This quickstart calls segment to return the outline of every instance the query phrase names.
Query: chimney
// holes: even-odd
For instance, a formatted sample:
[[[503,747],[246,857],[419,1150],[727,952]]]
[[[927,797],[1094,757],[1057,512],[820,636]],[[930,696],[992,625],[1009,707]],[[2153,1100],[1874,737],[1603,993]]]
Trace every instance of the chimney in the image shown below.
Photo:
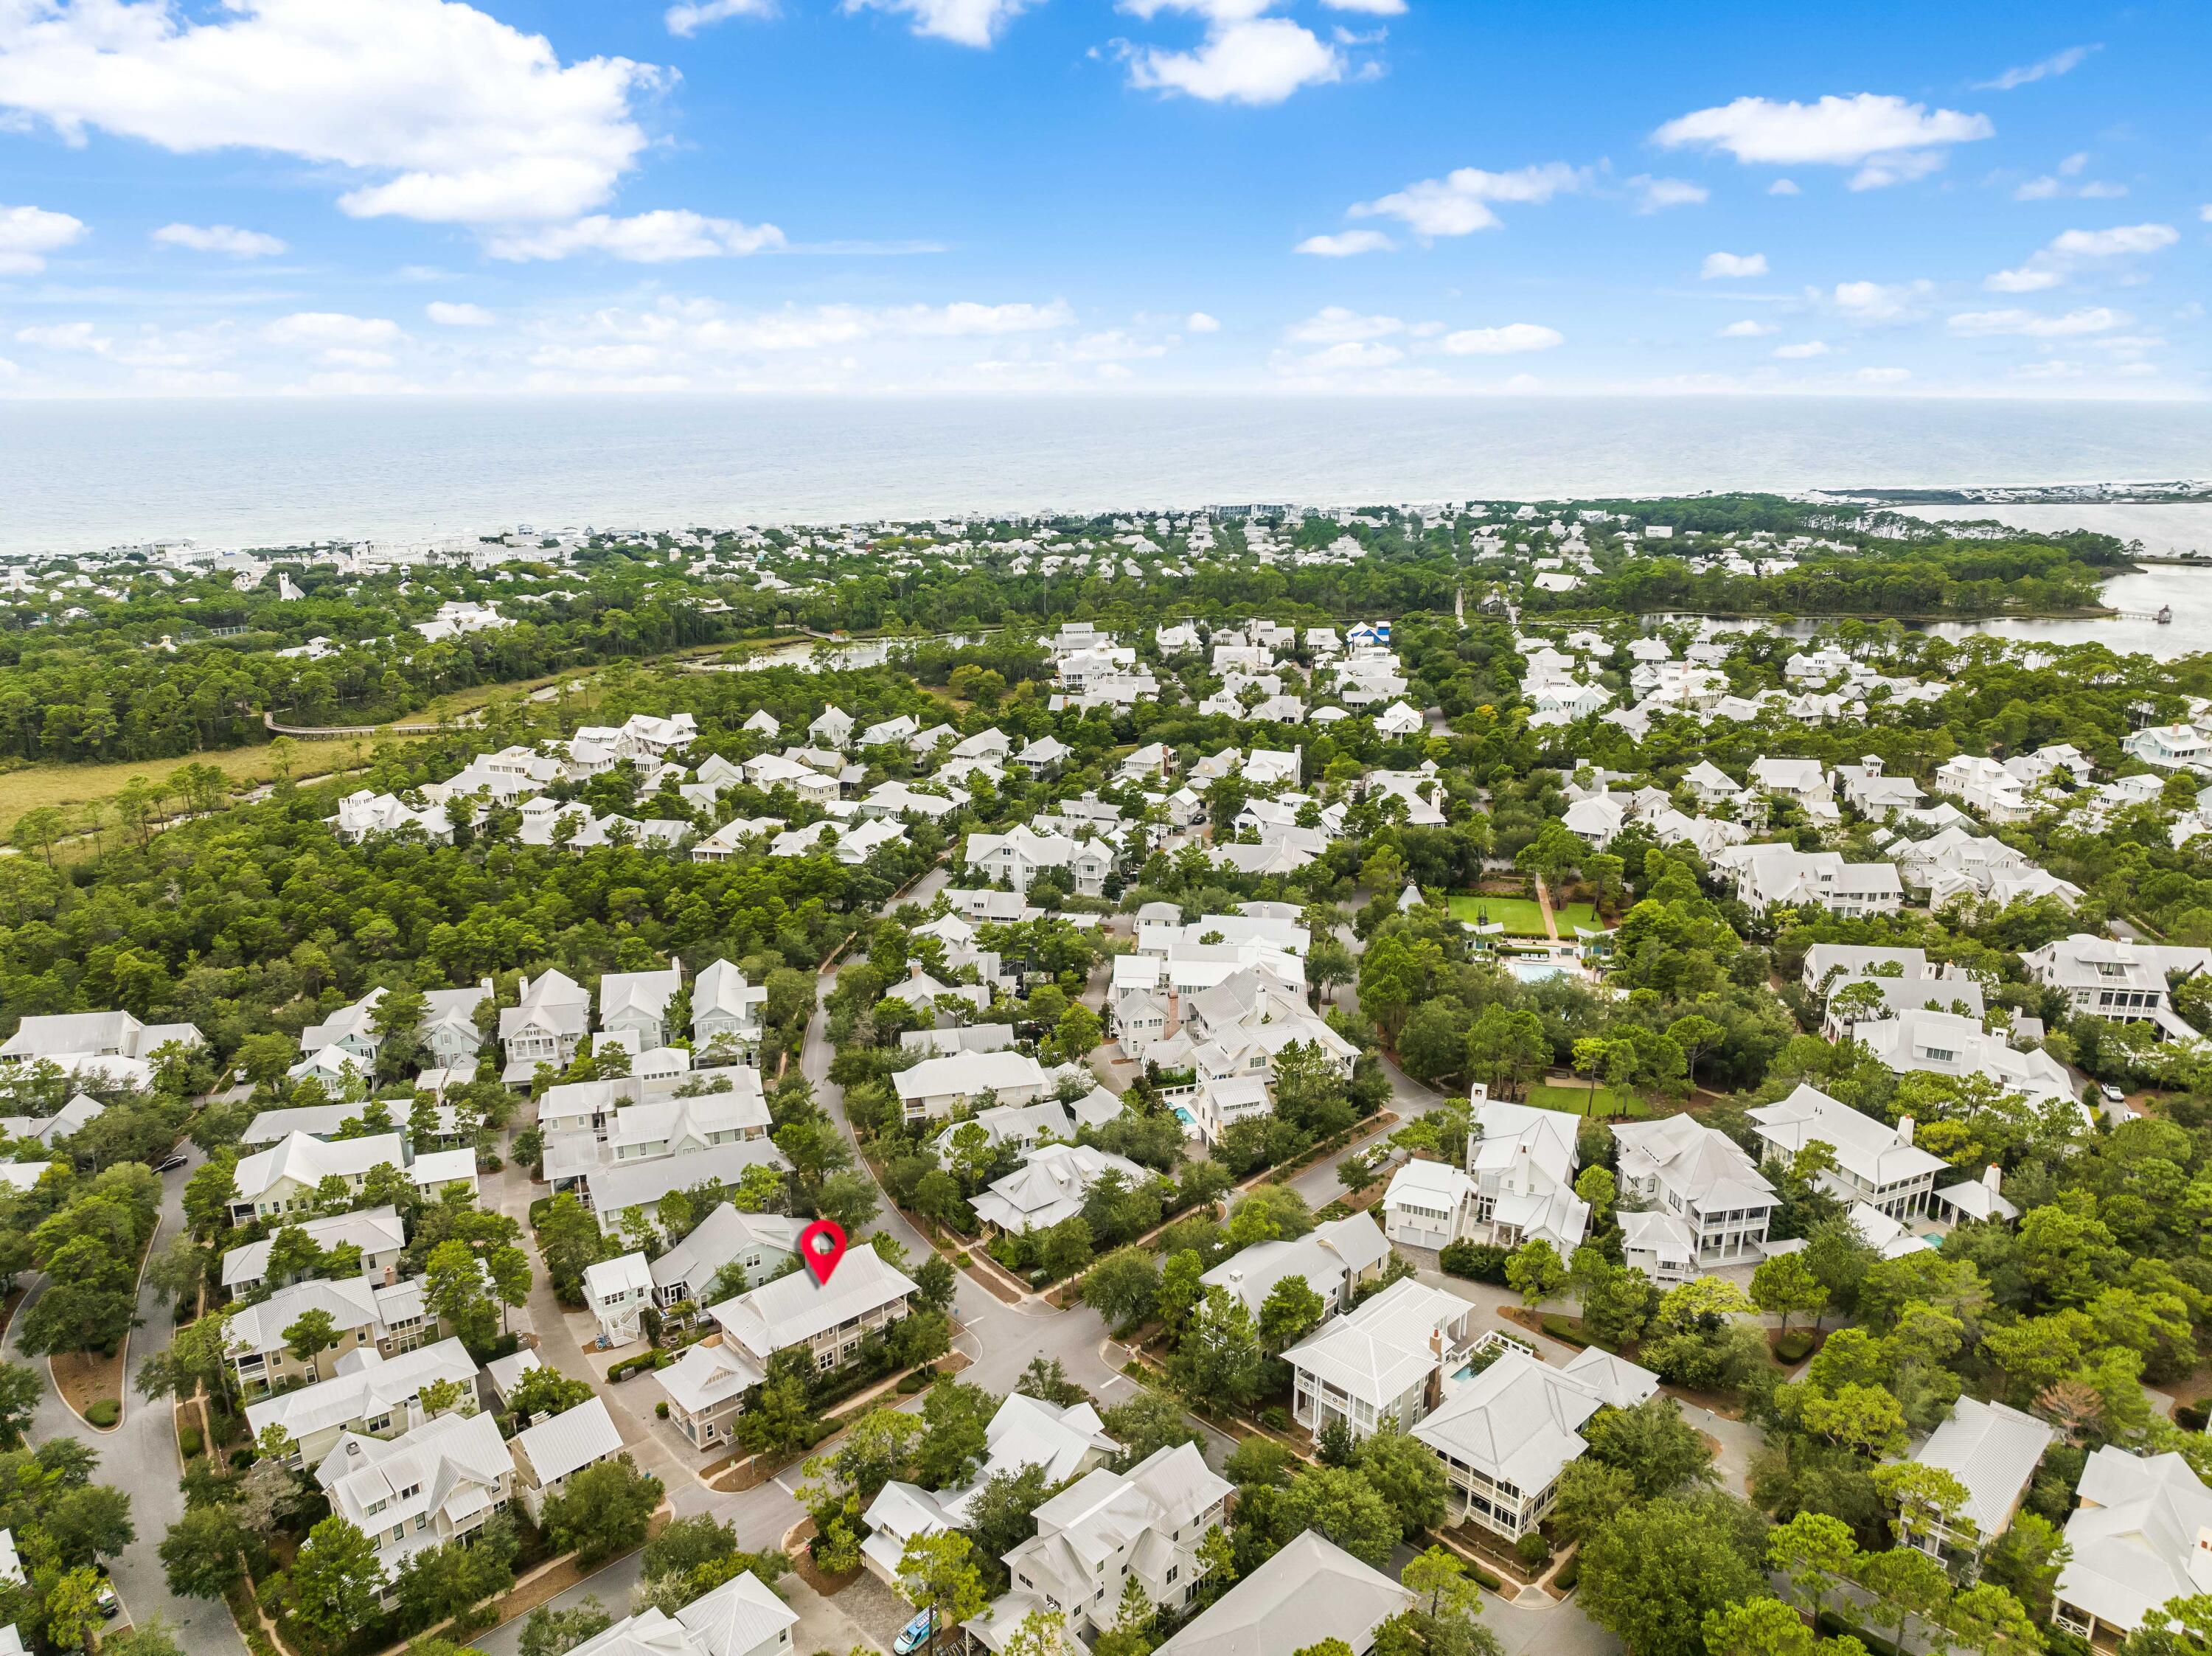
[[[2200,1592],[2212,1592],[2212,1527],[2200,1526],[2188,1563],[2188,1572],[2192,1582]]]
[[[1897,1141],[1900,1145],[1910,1146],[1913,1144],[1916,1127],[1914,1119],[1909,1115],[1900,1118],[1897,1126]]]
[[[488,975],[480,980],[480,987],[488,995],[495,995],[495,980]]]
[[[923,969],[923,963],[918,960],[911,960],[909,963],[909,980],[917,979],[921,975]]]
[[[1985,1188],[1993,1194],[2000,1192],[2002,1174],[1999,1166],[1993,1162],[1986,1165],[1981,1181]]]
[[[1438,1327],[1431,1329],[1429,1343],[1430,1350],[1440,1363],[1443,1360],[1445,1350],[1443,1329]]]

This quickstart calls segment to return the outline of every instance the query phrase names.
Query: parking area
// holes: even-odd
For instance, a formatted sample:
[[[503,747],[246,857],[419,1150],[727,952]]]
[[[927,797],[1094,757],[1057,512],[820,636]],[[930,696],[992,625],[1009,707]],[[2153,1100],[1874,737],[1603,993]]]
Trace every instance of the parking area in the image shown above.
[[[890,1651],[897,1635],[917,1613],[906,1599],[865,1569],[851,1585],[839,1591],[830,1603],[884,1652]]]

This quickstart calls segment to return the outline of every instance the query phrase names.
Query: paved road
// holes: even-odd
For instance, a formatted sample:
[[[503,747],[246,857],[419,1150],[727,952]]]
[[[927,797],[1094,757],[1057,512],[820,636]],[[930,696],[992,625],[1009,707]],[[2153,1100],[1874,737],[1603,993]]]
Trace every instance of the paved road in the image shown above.
[[[110,1568],[125,1616],[141,1626],[158,1616],[171,1623],[187,1652],[245,1656],[245,1646],[223,1602],[179,1598],[170,1593],[156,1550],[167,1529],[183,1514],[179,1464],[167,1400],[149,1404],[131,1389],[128,1378],[145,1355],[166,1344],[172,1325],[169,1314],[142,1282],[138,1304],[139,1327],[132,1333],[127,1353],[125,1417],[114,1432],[100,1432],[85,1424],[62,1401],[49,1382],[30,1426],[33,1444],[62,1437],[76,1438],[100,1455],[94,1478],[128,1495],[137,1539]],[[190,1166],[163,1176],[163,1203],[153,1247],[158,1249],[185,1227],[180,1202],[184,1183],[203,1158],[193,1148]],[[15,1340],[21,1314],[44,1289],[43,1281],[33,1283],[11,1327],[4,1352],[8,1361],[29,1364],[46,1380],[46,1361],[24,1356]]]

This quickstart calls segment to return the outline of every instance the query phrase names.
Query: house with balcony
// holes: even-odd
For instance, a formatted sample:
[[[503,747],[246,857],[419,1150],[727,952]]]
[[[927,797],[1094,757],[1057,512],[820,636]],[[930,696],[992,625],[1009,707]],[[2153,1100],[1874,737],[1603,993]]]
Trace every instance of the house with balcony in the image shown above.
[[[389,1358],[436,1340],[440,1321],[427,1307],[421,1278],[379,1286],[358,1277],[333,1280],[309,1278],[277,1290],[266,1300],[237,1307],[225,1326],[227,1352],[241,1397],[251,1401],[271,1392],[331,1380],[348,1353],[366,1346]],[[329,1317],[337,1343],[303,1359],[288,1349],[286,1331],[313,1311]]]
[[[569,1478],[589,1466],[615,1460],[624,1453],[622,1438],[602,1398],[594,1396],[574,1407],[522,1429],[507,1445],[514,1474],[514,1489],[534,1523],[541,1522],[545,1501],[567,1492]]]
[[[1449,1486],[1449,1514],[1455,1521],[1473,1523],[1512,1543],[1540,1525],[1556,1504],[1559,1477],[1588,1447],[1579,1430],[1600,1409],[1621,1393],[1607,1390],[1629,1381],[1626,1395],[1656,1393],[1657,1377],[1620,1359],[1591,1350],[1585,1372],[1549,1367],[1516,1345],[1508,1344],[1476,1374],[1451,1385],[1440,1405],[1412,1427],[1413,1436],[1440,1459]]]
[[[650,971],[606,973],[599,984],[598,1028],[603,1034],[633,1035],[641,1052],[665,1046],[669,1032],[665,1017],[669,1004],[683,986],[682,961],[675,960],[669,968]]]
[[[349,1429],[314,1465],[314,1475],[334,1513],[354,1525],[372,1543],[383,1578],[380,1597],[389,1604],[395,1577],[405,1561],[433,1547],[466,1543],[514,1499],[515,1468],[494,1420],[489,1415],[454,1413],[424,1422],[389,1440]]]
[[[653,1304],[665,1314],[683,1303],[700,1304],[726,1268],[734,1265],[744,1271],[749,1286],[761,1284],[779,1275],[797,1258],[799,1221],[779,1213],[745,1213],[725,1201],[696,1223],[684,1239],[650,1262]]]
[[[294,1465],[308,1468],[317,1466],[345,1432],[380,1438],[408,1432],[433,1417],[422,1395],[426,1389],[450,1380],[463,1387],[459,1406],[474,1406],[477,1367],[457,1337],[386,1358],[372,1345],[357,1346],[341,1358],[331,1380],[271,1395],[246,1407],[248,1432],[257,1439],[270,1425],[281,1427],[298,1447]]]
[[[2033,814],[2025,782],[2000,761],[1990,757],[1962,755],[1953,757],[1937,768],[1934,777],[1936,792],[1954,798],[1990,822],[2001,825],[2027,822]]]
[[[2170,984],[2212,973],[2212,949],[2155,945],[2130,939],[2112,939],[2077,932],[2025,954],[2022,961],[2033,979],[2064,994],[2074,1014],[2115,1022],[2147,1022],[2158,1025],[2161,1033],[2177,1040],[2195,1039],[2197,1033],[2173,1009]]]
[[[344,1214],[304,1219],[294,1226],[325,1253],[348,1247],[359,1249],[361,1279],[373,1285],[387,1285],[397,1281],[399,1262],[405,1246],[405,1228],[394,1208],[389,1205]],[[222,1263],[222,1284],[225,1299],[241,1299],[259,1291],[267,1278],[269,1260],[276,1239],[274,1235],[225,1251]]]
[[[478,1188],[473,1148],[414,1154],[403,1134],[393,1132],[326,1142],[295,1131],[277,1145],[240,1160],[233,1174],[235,1195],[228,1208],[232,1222],[241,1223],[257,1218],[269,1220],[314,1208],[320,1200],[318,1192],[325,1180],[338,1179],[358,1195],[369,1172],[380,1164],[398,1169],[426,1199],[437,1200],[447,1188],[464,1188],[473,1196]]]
[[[1024,1153],[1022,1164],[976,1194],[971,1204],[980,1222],[998,1231],[1018,1236],[1043,1230],[1081,1213],[1087,1194],[1109,1173],[1120,1177],[1125,1187],[1134,1188],[1150,1183],[1156,1174],[1128,1159],[1084,1144],[1046,1142]]]
[[[1961,1509],[1948,1514],[1919,1502],[1900,1514],[1905,1543],[1948,1565],[1975,1566],[1988,1546],[2008,1529],[2028,1492],[2043,1455],[2059,1434],[2049,1422],[2003,1404],[1961,1396],[1945,1421],[1911,1459],[1913,1462],[1951,1474],[1966,1492]]]
[[[769,1358],[778,1350],[805,1348],[817,1372],[825,1374],[855,1358],[864,1340],[908,1314],[916,1285],[867,1247],[851,1248],[827,1283],[818,1285],[804,1271],[779,1278],[710,1309],[720,1336],[689,1348],[678,1363],[653,1375],[672,1402],[671,1418],[698,1447],[727,1441],[744,1392],[764,1380]]]
[[[1620,1193],[1645,1205],[1633,1228],[1622,1213],[1626,1262],[1659,1280],[1679,1280],[1724,1265],[1759,1262],[1778,1196],[1733,1139],[1685,1114],[1660,1119],[1614,1124]]]
[[[1978,1021],[1948,1012],[1926,1010],[1905,1010],[1890,1018],[1853,1025],[1854,1036],[1898,1074],[1926,1071],[1962,1077],[1979,1074],[2034,1102],[2074,1100],[2075,1089],[2069,1072],[2056,1058],[2039,1049],[2021,1050],[2011,1046],[2002,1036],[1985,1032]]]
[[[1844,1203],[1863,1203],[1890,1217],[1903,1220],[1928,1212],[1937,1179],[1948,1174],[1949,1164],[1913,1144],[1914,1121],[1906,1116],[1893,1128],[1848,1107],[1808,1084],[1801,1084],[1782,1101],[1747,1112],[1757,1127],[1764,1158],[1787,1163],[1811,1143],[1826,1143],[1834,1154],[1836,1168],[1821,1176],[1821,1186]]]
[[[1468,1301],[1407,1278],[1375,1295],[1348,1313],[1333,1318],[1284,1355],[1293,1373],[1294,1416],[1316,1435],[1332,1421],[1342,1421],[1357,1438],[1368,1435],[1389,1421],[1409,1429],[1442,1401],[1444,1379],[1460,1367],[1474,1344],[1477,1307]]]
[[[1068,1630],[1089,1642],[1113,1625],[1127,1580],[1134,1576],[1152,1604],[1172,1614],[1185,1605],[1206,1568],[1197,1550],[1208,1529],[1224,1523],[1232,1486],[1212,1471],[1195,1446],[1185,1444],[1159,1450],[1123,1474],[1096,1468],[1035,1509],[1036,1534],[1005,1556],[1013,1596],[1024,1597],[1063,1613]]]
[[[1121,1453],[1121,1446],[1106,1434],[1096,1409],[1087,1401],[1062,1406],[1017,1392],[1006,1395],[986,1429],[986,1450],[982,1461],[959,1486],[935,1492],[896,1480],[886,1483],[865,1515],[871,1532],[861,1550],[865,1566],[888,1586],[897,1588],[897,1569],[907,1543],[916,1535],[938,1533],[968,1524],[975,1499],[994,1476],[1018,1473],[1031,1465],[1042,1470],[1047,1489],[1058,1489]]]
[[[2124,739],[2122,749],[2129,755],[2159,770],[2212,773],[2212,740],[2191,725],[2179,723],[2137,730]]]
[[[590,1026],[590,994],[564,974],[553,968],[534,980],[526,977],[520,980],[519,1004],[501,1010],[499,1033],[506,1063],[501,1079],[510,1087],[527,1087],[541,1063],[563,1071],[573,1061]]]
[[[645,1254],[637,1251],[612,1259],[594,1262],[585,1268],[583,1283],[586,1305],[599,1324],[599,1345],[611,1348],[631,1344],[642,1338],[641,1313],[653,1303],[653,1282]]]
[[[1739,897],[1750,907],[1761,913],[1780,907],[1820,907],[1844,918],[1898,912],[1903,905],[1903,888],[1896,865],[1887,862],[1851,864],[1836,852],[1805,852],[1782,843],[1756,842],[1724,847],[1712,857],[1715,866],[1733,880]]]
[[[890,1077],[907,1119],[948,1117],[954,1110],[982,1103],[1024,1104],[1036,1101],[1048,1092],[1048,1077],[1034,1058],[1018,1052],[1003,1050],[989,1052],[964,1052],[951,1056],[928,1059]]]
[[[2078,1507],[2069,1514],[2063,1533],[2071,1556],[2061,1568],[2052,1590],[2052,1620],[2057,1627],[2107,1649],[2157,1617],[2172,1598],[2212,1594],[2212,1495],[2179,1453],[2138,1456],[2113,1445],[2103,1445],[2088,1457],[2076,1489]]]

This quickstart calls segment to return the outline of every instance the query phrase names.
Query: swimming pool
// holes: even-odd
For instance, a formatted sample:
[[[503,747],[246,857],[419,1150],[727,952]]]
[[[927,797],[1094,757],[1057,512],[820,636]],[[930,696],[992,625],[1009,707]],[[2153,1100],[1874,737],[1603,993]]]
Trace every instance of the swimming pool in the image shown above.
[[[1185,1107],[1179,1105],[1173,1107],[1173,1112],[1180,1125],[1186,1130],[1194,1127],[1196,1124],[1194,1115]]]
[[[1510,959],[1504,962],[1510,973],[1522,982],[1532,983],[1545,981],[1568,974],[1569,968],[1560,962],[1545,960]]]

